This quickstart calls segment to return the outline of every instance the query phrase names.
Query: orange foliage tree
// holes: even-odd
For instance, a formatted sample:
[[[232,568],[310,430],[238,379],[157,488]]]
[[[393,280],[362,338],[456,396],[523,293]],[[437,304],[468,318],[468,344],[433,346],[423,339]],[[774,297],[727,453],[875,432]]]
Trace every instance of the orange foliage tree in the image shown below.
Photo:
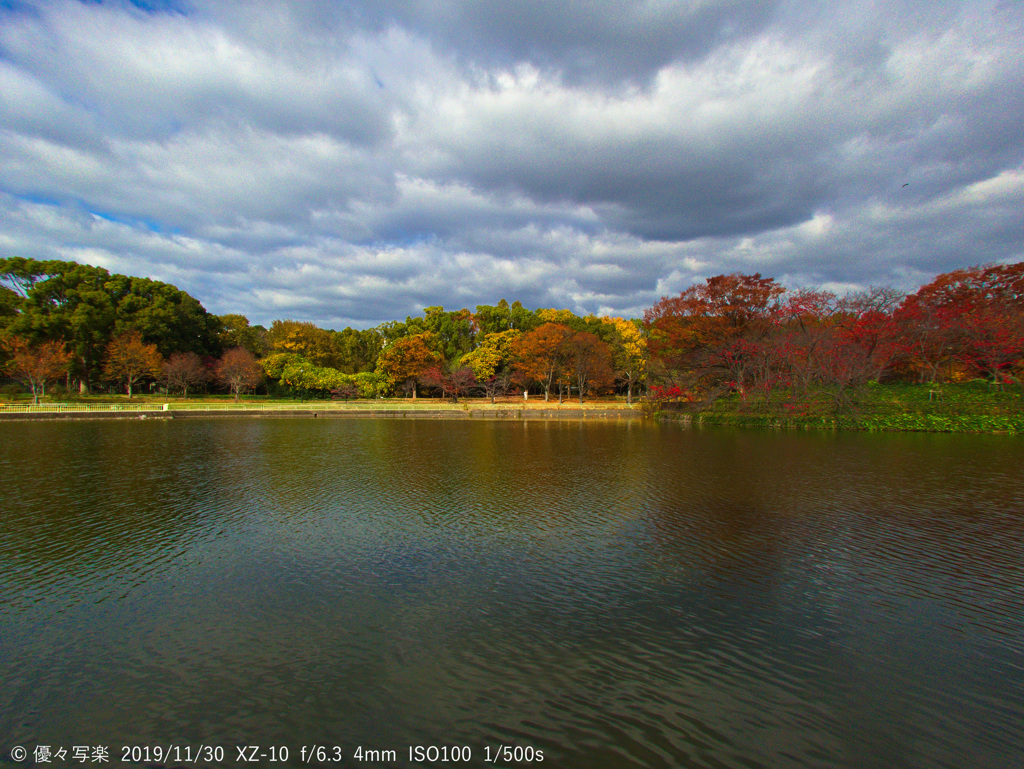
[[[566,357],[565,342],[572,332],[568,326],[555,323],[545,323],[539,327],[516,338],[512,346],[514,362],[513,367],[517,374],[527,382],[535,382],[544,389],[545,401],[550,401],[550,389],[557,381],[562,372]]]
[[[129,331],[119,335],[108,343],[106,353],[106,362],[104,366],[104,374],[108,381],[125,384],[129,399],[133,396],[134,385],[146,378],[160,376],[163,360],[155,344],[144,344],[140,331]]]
[[[46,383],[66,374],[73,355],[67,351],[63,342],[51,341],[33,346],[20,337],[13,337],[4,344],[10,356],[6,367],[11,376],[29,386],[32,392],[34,404],[38,404],[40,395],[45,395]]]
[[[430,349],[433,334],[427,332],[415,335],[396,339],[383,349],[379,355],[376,370],[385,380],[389,389],[403,383],[407,389],[411,389],[412,397],[416,399],[416,382],[429,369],[440,364],[443,359],[440,354]]]

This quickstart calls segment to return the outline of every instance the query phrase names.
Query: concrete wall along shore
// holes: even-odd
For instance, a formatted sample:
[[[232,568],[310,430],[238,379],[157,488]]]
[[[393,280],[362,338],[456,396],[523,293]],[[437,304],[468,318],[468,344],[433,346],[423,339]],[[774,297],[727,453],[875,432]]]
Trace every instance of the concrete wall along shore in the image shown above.
[[[626,408],[593,408],[577,409],[555,408],[519,408],[469,409],[375,409],[371,410],[341,409],[305,410],[249,410],[245,409],[217,410],[194,410],[178,409],[167,411],[160,409],[124,411],[74,411],[6,412],[0,408],[0,421],[104,420],[117,420],[239,418],[280,419],[290,418],[363,419],[493,420],[498,421],[523,420],[587,421],[604,419],[625,420],[641,419],[642,411]]]

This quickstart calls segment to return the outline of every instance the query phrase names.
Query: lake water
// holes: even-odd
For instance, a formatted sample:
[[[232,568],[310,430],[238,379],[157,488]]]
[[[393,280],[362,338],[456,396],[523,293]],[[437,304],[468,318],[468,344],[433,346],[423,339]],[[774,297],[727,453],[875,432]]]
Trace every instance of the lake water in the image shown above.
[[[261,746],[252,765],[639,767],[1024,767],[1024,442],[1013,436],[884,435],[703,430],[646,423],[482,422],[207,419],[203,420],[0,424],[0,761],[9,762],[12,747],[56,749],[77,746],[108,747],[111,765],[241,765],[238,746]]]

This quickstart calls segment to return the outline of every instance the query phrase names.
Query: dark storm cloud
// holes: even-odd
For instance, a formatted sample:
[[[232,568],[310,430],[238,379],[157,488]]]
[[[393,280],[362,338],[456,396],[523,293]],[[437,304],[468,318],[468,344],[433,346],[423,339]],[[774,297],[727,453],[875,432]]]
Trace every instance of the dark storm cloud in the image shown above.
[[[644,85],[664,66],[673,62],[698,60],[726,41],[740,39],[761,29],[771,21],[776,3],[727,0],[691,3],[639,1],[610,3],[595,0],[556,4],[547,0],[520,0],[516,3],[445,0],[438,2],[411,0],[402,3],[362,3],[353,17],[378,29],[394,24],[427,37],[439,50],[450,51],[464,64],[503,68],[526,61],[543,70],[557,72],[567,83],[617,85],[623,82]]]

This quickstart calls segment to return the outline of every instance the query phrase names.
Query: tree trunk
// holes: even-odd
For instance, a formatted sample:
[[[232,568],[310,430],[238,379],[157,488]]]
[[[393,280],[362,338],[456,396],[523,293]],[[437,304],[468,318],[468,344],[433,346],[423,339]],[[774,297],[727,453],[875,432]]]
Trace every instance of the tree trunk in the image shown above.
[[[632,385],[631,381],[627,383],[627,405],[631,405],[632,401]]]

